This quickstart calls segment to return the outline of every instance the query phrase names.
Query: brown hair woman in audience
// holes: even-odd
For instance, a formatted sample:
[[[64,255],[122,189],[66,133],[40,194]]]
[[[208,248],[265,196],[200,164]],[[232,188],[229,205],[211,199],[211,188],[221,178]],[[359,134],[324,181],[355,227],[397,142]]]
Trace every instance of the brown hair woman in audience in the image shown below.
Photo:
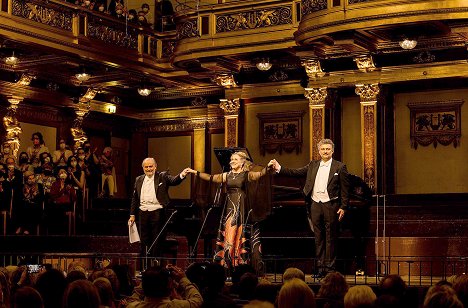
[[[261,250],[260,246],[258,224],[252,221],[251,215],[254,210],[247,197],[248,182],[257,181],[263,176],[267,174],[267,168],[264,168],[260,171],[249,171],[252,164],[247,158],[246,152],[236,152],[231,155],[230,162],[231,171],[219,174],[211,175],[190,169],[190,172],[195,174],[202,179],[208,181],[212,181],[216,183],[222,183],[226,185],[227,192],[225,204],[216,242],[216,249],[214,261],[217,262],[231,270],[238,265],[247,264],[252,264],[257,271],[261,271]],[[251,238],[247,238],[248,231],[250,231]],[[251,230],[246,230],[248,225],[251,225]]]

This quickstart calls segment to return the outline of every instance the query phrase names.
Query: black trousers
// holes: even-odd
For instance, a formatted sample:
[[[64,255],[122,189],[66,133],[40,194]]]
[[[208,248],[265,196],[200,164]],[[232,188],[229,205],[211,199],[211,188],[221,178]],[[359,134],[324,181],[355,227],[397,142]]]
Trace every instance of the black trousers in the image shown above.
[[[331,201],[325,203],[312,201],[310,212],[315,239],[316,257],[318,261],[318,266],[325,271],[331,271],[335,270],[336,254],[336,244],[338,236],[338,216],[337,212],[339,208],[339,203]]]
[[[166,212],[164,208],[152,211],[139,211],[139,223],[141,246],[141,257],[161,257],[166,237],[166,233],[167,232],[163,231],[156,242],[154,242],[161,231],[166,221]]]

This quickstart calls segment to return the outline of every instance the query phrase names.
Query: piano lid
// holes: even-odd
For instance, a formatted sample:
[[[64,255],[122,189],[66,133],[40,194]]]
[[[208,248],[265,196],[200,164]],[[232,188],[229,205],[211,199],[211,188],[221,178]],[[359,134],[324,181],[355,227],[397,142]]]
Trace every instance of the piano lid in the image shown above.
[[[218,148],[214,148],[214,152],[220,165],[221,165],[223,172],[230,170],[230,158],[233,153],[238,152],[243,152],[247,155],[247,159],[251,162],[253,162],[253,160],[247,148],[241,147],[216,147]]]

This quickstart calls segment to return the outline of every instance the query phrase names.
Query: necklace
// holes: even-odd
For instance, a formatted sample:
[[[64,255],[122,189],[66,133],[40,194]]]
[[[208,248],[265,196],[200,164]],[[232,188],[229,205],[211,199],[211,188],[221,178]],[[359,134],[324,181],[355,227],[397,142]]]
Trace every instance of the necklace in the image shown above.
[[[231,172],[233,179],[236,179],[237,176],[239,176],[239,174],[243,171],[237,172],[231,171]]]

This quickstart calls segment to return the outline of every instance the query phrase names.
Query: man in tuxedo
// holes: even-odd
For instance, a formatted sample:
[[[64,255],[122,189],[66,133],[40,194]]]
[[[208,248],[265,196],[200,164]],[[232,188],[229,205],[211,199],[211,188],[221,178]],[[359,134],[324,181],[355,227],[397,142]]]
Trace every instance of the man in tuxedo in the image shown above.
[[[316,257],[318,262],[319,270],[316,275],[317,278],[321,278],[331,271],[335,271],[336,251],[336,244],[338,233],[338,222],[343,219],[348,204],[349,194],[349,180],[346,165],[332,158],[334,151],[334,144],[332,140],[328,139],[322,139],[318,144],[318,148],[321,159],[312,161],[307,165],[296,169],[281,167],[279,163],[274,159],[269,162],[269,166],[273,166],[277,173],[288,176],[297,177],[307,177],[303,191],[309,211],[315,239]]]
[[[162,172],[156,171],[157,165],[154,158],[145,158],[142,163],[144,174],[137,177],[135,181],[133,196],[131,202],[130,217],[128,221],[130,227],[135,221],[136,212],[138,211],[141,243],[141,257],[151,256],[155,256],[159,257],[161,253],[160,244],[165,241],[165,236],[161,235],[157,243],[150,247],[161,231],[166,221],[166,208],[170,201],[168,192],[169,186],[179,185],[185,178],[188,172],[188,168],[184,169],[181,173],[175,176],[171,176],[168,172]]]

